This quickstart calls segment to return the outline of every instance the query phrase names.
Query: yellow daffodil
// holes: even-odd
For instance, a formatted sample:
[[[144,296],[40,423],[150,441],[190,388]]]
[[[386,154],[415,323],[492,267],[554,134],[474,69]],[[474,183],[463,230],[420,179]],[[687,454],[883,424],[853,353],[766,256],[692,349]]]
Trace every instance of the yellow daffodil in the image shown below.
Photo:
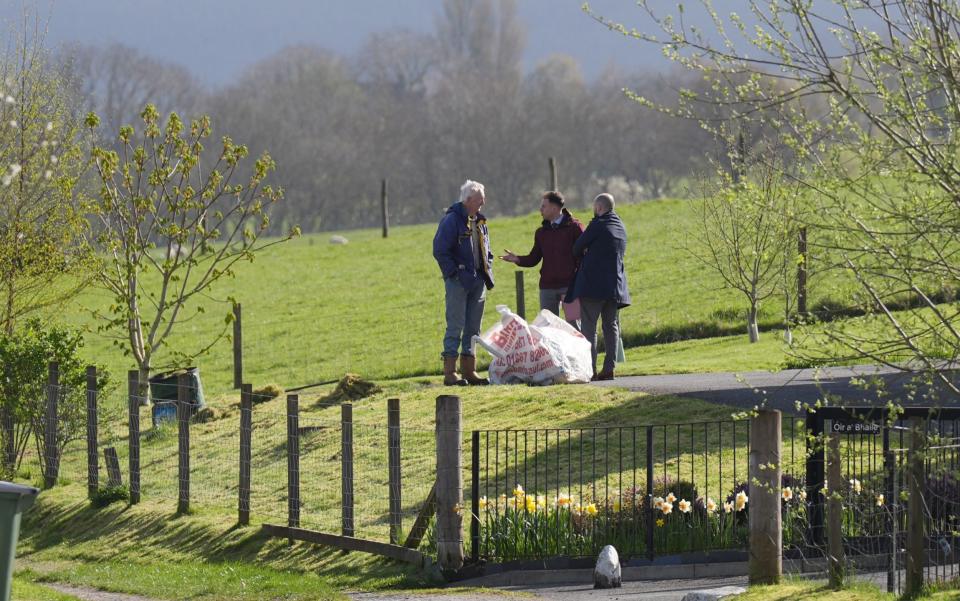
[[[487,509],[488,505],[488,500],[486,496],[482,496],[479,500],[479,508],[482,509]]]
[[[613,502],[613,510],[618,513],[621,509],[621,501],[618,499]]]
[[[656,521],[657,528],[658,527],[663,527],[664,523],[665,523],[664,519],[660,518],[659,517]]]
[[[513,495],[518,498],[524,496],[525,494],[524,490],[520,484],[517,484],[514,490],[513,491]]]
[[[793,492],[791,487],[785,487],[782,492],[782,497],[784,501],[788,502],[792,500],[793,496]]]
[[[735,506],[737,511],[742,511],[746,506],[748,502],[748,498],[747,494],[743,491],[742,491],[736,495],[735,502]]]
[[[692,508],[692,504],[688,501],[682,498],[678,504],[678,509],[683,513],[689,513]]]
[[[529,512],[534,512],[536,509],[536,501],[534,497],[530,496],[525,496],[525,509]]]
[[[593,516],[597,514],[597,508],[595,504],[593,503],[589,503],[585,508],[586,513],[591,516]]]
[[[665,515],[669,515],[673,509],[673,504],[665,500],[660,507],[661,512]]]

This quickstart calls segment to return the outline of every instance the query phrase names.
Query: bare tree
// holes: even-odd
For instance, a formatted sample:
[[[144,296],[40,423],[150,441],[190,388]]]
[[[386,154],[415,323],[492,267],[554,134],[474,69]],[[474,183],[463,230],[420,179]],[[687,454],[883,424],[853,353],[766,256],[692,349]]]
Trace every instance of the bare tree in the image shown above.
[[[720,275],[726,286],[743,294],[748,307],[747,316],[747,327],[750,343],[759,341],[758,315],[762,302],[784,289],[784,271],[789,263],[796,230],[795,212],[799,197],[798,184],[786,184],[778,171],[762,163],[752,166],[750,175],[735,183],[729,173],[723,172],[718,176],[720,185],[706,183],[702,201],[697,204],[698,216],[697,229],[688,248],[695,257]]]

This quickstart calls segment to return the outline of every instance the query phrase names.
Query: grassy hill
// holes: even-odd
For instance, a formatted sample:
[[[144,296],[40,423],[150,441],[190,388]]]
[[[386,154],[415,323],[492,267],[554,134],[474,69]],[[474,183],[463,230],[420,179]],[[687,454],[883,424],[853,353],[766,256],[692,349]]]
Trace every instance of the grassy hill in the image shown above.
[[[255,383],[276,382],[289,386],[333,379],[350,370],[376,379],[438,372],[443,328],[443,286],[430,250],[435,224],[393,227],[389,239],[382,239],[379,229],[341,232],[350,242],[344,246],[329,243],[330,234],[311,234],[265,251],[253,263],[240,265],[235,278],[217,285],[216,297],[234,296],[243,306],[245,379]],[[745,333],[744,303],[733,291],[721,290],[720,279],[683,249],[693,233],[693,209],[689,201],[661,200],[617,208],[628,228],[627,272],[634,304],[621,314],[626,346]],[[109,340],[98,334],[90,309],[107,309],[110,299],[92,288],[81,294],[57,318],[88,329],[88,355],[116,372],[119,380],[133,365]],[[205,310],[179,326],[169,346],[189,352],[207,345],[222,331],[229,304],[203,300]],[[529,250],[540,215],[490,220],[492,242],[497,252],[506,247],[522,254]],[[227,390],[232,382],[231,343],[224,337],[199,362],[207,390]],[[515,305],[515,266],[498,261],[495,270],[498,285],[489,293],[483,325],[484,329],[496,321],[496,304]],[[810,289],[812,305],[843,297],[835,276],[816,277],[816,264]],[[759,362],[753,368],[774,367],[782,360],[783,349],[768,336],[765,349],[748,349]],[[528,317],[532,318],[538,308],[537,269],[524,270]],[[782,319],[778,300],[773,300],[763,307],[761,325],[774,328]],[[162,352],[155,365],[158,370],[170,361],[170,352]],[[708,364],[700,367],[738,369],[737,363]],[[635,364],[622,371],[647,372],[645,364]],[[574,213],[586,223],[591,215],[581,210]],[[732,342],[741,351],[748,350],[739,337]],[[724,353],[729,361],[739,353]],[[649,369],[664,371],[662,364]],[[691,368],[681,365],[671,371]]]

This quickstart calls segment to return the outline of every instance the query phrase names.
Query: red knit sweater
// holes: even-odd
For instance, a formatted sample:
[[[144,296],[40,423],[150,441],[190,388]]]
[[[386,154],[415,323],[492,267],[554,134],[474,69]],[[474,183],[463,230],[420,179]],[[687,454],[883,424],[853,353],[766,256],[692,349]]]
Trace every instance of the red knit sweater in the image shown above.
[[[528,255],[518,257],[518,265],[522,267],[532,267],[543,261],[540,272],[539,289],[566,289],[572,281],[577,268],[577,262],[572,251],[574,244],[584,230],[584,226],[564,208],[562,221],[556,226],[546,221],[535,232],[534,246]]]

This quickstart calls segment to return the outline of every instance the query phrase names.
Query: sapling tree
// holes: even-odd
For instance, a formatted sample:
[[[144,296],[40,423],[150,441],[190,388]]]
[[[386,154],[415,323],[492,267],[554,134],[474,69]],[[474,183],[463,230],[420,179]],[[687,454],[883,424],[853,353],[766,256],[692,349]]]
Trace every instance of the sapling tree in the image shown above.
[[[736,183],[730,174],[722,171],[713,182],[704,183],[702,198],[697,203],[696,233],[688,248],[695,257],[720,276],[725,286],[742,293],[747,309],[747,330],[751,343],[759,340],[758,316],[762,302],[784,290],[784,272],[788,263],[796,226],[797,187],[786,184],[776,170],[758,162],[747,174],[738,175]]]
[[[282,190],[266,183],[276,164],[266,152],[255,161],[247,174],[243,168],[248,149],[224,136],[216,152],[206,153],[203,146],[212,133],[209,117],[198,118],[187,126],[175,112],[163,120],[155,107],[148,104],[141,113],[142,127],[123,126],[118,135],[119,152],[98,146],[93,151],[94,166],[102,185],[99,193],[88,209],[93,223],[88,239],[101,260],[95,281],[113,296],[109,314],[101,315],[104,330],[136,361],[140,372],[141,394],[146,396],[146,384],[158,353],[164,347],[178,323],[204,310],[204,302],[210,300],[213,286],[223,278],[232,276],[239,261],[252,261],[257,253],[300,233],[296,227],[282,238],[260,239],[268,224],[268,208],[282,198]],[[184,362],[203,352],[214,341],[205,341],[196,349],[173,349],[170,354]],[[87,124],[96,128],[98,119],[90,114]]]

